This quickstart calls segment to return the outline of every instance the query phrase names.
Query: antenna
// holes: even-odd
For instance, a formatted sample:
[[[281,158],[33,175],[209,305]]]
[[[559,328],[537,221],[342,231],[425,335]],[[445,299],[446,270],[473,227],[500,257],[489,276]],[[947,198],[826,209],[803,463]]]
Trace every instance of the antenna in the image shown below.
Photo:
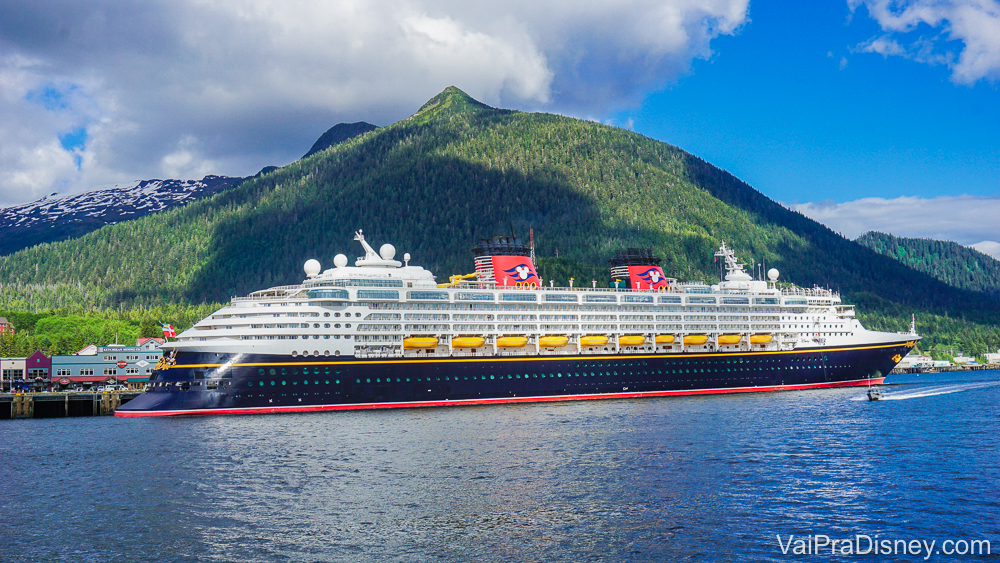
[[[529,229],[530,253],[530,257],[532,264],[535,264],[535,248],[534,241],[533,228]]]
[[[511,221],[509,224],[510,225],[511,237],[512,239],[516,238],[513,226]]]

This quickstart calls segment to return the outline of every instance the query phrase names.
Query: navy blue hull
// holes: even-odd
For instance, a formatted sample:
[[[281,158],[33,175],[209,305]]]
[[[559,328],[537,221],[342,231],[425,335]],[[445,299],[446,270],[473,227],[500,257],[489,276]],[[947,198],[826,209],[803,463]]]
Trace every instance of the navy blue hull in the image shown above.
[[[304,357],[178,353],[172,367],[154,370],[149,390],[118,409],[117,416],[278,412],[474,404],[763,391],[878,384],[913,346],[914,341],[901,341],[889,344],[786,352],[548,356],[531,356],[365,359],[349,357]]]

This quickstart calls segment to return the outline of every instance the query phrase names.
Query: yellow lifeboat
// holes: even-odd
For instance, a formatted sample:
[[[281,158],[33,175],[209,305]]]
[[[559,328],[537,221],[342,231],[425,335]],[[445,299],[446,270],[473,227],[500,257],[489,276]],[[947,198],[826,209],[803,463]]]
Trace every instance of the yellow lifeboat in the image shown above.
[[[769,344],[772,340],[772,334],[763,333],[761,334],[757,334],[751,335],[750,339],[750,343],[754,345],[764,345]]]
[[[518,348],[526,346],[528,340],[526,337],[516,336],[509,336],[505,337],[498,337],[496,343],[499,348]]]
[[[646,337],[642,335],[623,335],[618,337],[618,346],[640,346],[644,344],[646,340]]]
[[[438,338],[434,337],[409,337],[404,339],[404,349],[429,349],[436,348],[438,343]]]
[[[675,340],[674,335],[666,334],[655,335],[655,344],[672,344]]]
[[[606,345],[609,340],[607,336],[593,335],[588,335],[580,338],[580,342],[581,346],[588,347],[601,347]]]
[[[698,334],[685,335],[682,342],[686,345],[702,345],[706,343],[708,339],[708,335]]]
[[[452,344],[453,348],[479,348],[484,346],[485,342],[485,338],[481,337],[468,336],[464,337],[456,337],[452,338]]]
[[[740,334],[723,334],[718,337],[718,343],[721,345],[730,345],[739,344],[742,338]]]
[[[554,335],[550,336],[544,336],[540,337],[538,342],[540,347],[551,348],[564,346],[568,343],[569,339],[567,336]]]

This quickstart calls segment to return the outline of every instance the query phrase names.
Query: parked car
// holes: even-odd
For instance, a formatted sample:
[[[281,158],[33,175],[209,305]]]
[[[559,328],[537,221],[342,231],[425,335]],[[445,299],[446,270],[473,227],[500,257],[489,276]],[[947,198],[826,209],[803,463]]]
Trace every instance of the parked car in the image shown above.
[[[106,385],[98,388],[97,391],[100,392],[107,392],[126,391],[128,390],[127,386],[121,385]]]

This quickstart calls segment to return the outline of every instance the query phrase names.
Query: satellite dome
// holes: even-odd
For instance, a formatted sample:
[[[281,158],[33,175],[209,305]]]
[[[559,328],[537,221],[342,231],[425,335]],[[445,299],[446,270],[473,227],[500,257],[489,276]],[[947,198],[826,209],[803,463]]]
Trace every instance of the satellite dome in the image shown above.
[[[348,262],[348,258],[343,254],[337,254],[334,259],[334,263],[335,267],[340,268],[347,266]]]
[[[314,259],[310,259],[304,263],[304,268],[305,274],[310,278],[314,277],[319,274],[321,270],[321,266],[320,262]]]
[[[383,260],[392,260],[395,255],[395,249],[393,245],[387,243],[381,246],[379,252],[380,255]]]
[[[777,280],[778,276],[779,276],[779,272],[777,269],[773,268],[768,270],[767,274],[769,279],[773,282],[773,281]]]

